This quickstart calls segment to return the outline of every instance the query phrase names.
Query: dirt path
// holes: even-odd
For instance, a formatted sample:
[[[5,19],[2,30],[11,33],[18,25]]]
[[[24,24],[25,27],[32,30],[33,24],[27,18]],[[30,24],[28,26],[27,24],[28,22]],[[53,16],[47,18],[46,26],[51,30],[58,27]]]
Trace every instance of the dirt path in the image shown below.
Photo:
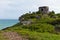
[[[23,37],[18,35],[18,33],[14,32],[4,32],[3,35],[4,33],[4,37],[8,38],[10,40],[27,40],[29,39],[24,39]]]

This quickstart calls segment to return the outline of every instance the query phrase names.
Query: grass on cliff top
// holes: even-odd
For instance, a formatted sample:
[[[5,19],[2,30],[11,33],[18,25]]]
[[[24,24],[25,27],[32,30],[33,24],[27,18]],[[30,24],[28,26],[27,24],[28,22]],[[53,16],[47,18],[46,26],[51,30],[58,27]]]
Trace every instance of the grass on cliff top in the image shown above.
[[[30,40],[60,40],[60,34],[56,34],[47,32],[40,32],[32,31],[28,29],[26,29],[22,27],[24,25],[20,25],[19,23],[11,27],[7,28],[1,31],[9,32],[8,31],[16,32],[21,35],[23,36],[21,37],[28,38]],[[1,40],[3,38],[4,39],[2,36]]]
[[[28,38],[30,40],[60,40],[60,34],[54,34],[46,32],[40,33],[42,32],[30,31],[27,29],[22,29],[18,30],[17,28],[17,30],[11,29],[9,29],[10,32],[10,30],[16,32],[21,35],[25,38]],[[5,30],[6,31],[8,32],[8,30]],[[0,38],[3,39],[3,38],[4,37]]]
[[[37,14],[33,13],[35,14],[26,14],[21,17],[24,17],[25,19],[26,20],[30,19],[34,22],[32,24],[28,25],[25,26],[19,23],[16,24],[10,27],[6,28],[2,30],[0,30],[6,32],[13,31],[11,32],[16,32],[21,35],[23,36],[21,37],[28,38],[30,40],[60,40],[60,34],[59,33],[57,34],[55,33],[54,28],[54,27],[56,24],[57,22],[60,26],[60,18],[51,18],[50,16],[44,17],[42,15],[35,13]],[[3,38],[2,32],[0,34],[1,35],[0,38],[1,40],[5,40],[5,38]],[[40,16],[42,17],[39,19],[36,18],[36,14]],[[50,15],[52,15],[51,13]],[[53,12],[52,11],[52,13],[53,13]],[[59,15],[59,17],[60,17],[60,16]],[[52,25],[53,24],[55,25]],[[6,40],[7,40],[7,39],[6,38]]]

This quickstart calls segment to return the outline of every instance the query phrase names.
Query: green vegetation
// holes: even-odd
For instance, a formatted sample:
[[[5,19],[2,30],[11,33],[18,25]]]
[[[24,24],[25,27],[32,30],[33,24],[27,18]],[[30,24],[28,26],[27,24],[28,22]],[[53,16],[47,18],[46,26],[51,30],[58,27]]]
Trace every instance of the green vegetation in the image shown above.
[[[21,18],[24,18],[24,20],[28,20],[29,19],[33,21],[32,23],[28,25],[24,25],[20,23],[18,23],[14,25],[13,26],[2,30],[2,31],[6,32],[11,31],[16,32],[21,35],[25,38],[29,39],[30,40],[60,40],[60,33],[58,33],[55,29],[56,24],[58,28],[60,24],[60,17],[59,19],[60,15],[54,13],[56,12],[53,11],[51,12],[49,13],[51,14],[42,15],[41,13],[37,12],[33,12],[30,14],[28,13],[21,16],[19,20],[19,22]]]
[[[32,26],[33,28],[28,28],[28,25],[26,26],[21,25],[19,23],[9,28],[5,29],[2,31],[9,32],[9,31],[16,32],[21,35],[25,38],[29,39],[29,40],[60,40],[60,34],[57,34],[52,32],[50,34],[49,31],[51,31],[51,29],[53,29],[53,27],[52,26],[50,26],[46,29],[44,25],[42,25],[43,27],[42,27],[43,29],[42,30],[35,30],[34,27]],[[52,27],[49,29],[49,27]],[[49,24],[48,25],[46,24],[47,25],[46,28]],[[41,27],[40,28],[41,28]],[[44,29],[45,28],[45,29]],[[43,32],[42,32],[43,31]],[[45,31],[45,32],[44,31]],[[48,31],[48,32],[47,32]]]
[[[56,31],[55,27],[57,27],[58,28],[59,27],[60,28],[59,26],[60,26],[60,14],[55,14],[55,12],[53,11],[48,14],[43,14],[38,11],[38,12],[27,13],[21,16],[21,17],[19,17],[19,21],[21,21],[22,18],[24,18],[24,20],[29,20],[29,19],[32,20],[32,23],[28,25],[23,25],[21,22],[18,23],[10,27],[4,29],[0,31],[9,32],[9,31],[12,31],[12,32],[17,32],[18,34],[22,35],[22,37],[29,39],[29,40],[60,40],[60,33]],[[0,33],[1,36],[0,37],[1,40],[5,40],[3,37],[3,35],[1,35],[2,32]],[[7,39],[6,40],[7,40]]]

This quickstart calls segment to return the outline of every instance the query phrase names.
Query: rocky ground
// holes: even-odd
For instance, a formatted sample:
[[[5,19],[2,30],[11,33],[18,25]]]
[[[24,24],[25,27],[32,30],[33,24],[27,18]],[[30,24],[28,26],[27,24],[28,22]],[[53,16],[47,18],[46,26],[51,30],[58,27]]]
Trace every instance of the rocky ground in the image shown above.
[[[29,40],[27,39],[22,37],[22,36],[15,32],[3,32],[4,37],[9,40]]]

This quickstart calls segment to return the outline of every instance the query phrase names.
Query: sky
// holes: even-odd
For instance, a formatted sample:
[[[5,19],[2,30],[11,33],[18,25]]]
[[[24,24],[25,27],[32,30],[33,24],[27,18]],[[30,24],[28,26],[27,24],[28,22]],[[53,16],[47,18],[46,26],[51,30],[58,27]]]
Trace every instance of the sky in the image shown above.
[[[37,11],[38,11],[38,7],[43,6],[48,6],[50,11],[54,10],[56,13],[60,13],[60,0],[0,0],[0,19],[17,19],[22,15],[30,11],[32,12]]]

